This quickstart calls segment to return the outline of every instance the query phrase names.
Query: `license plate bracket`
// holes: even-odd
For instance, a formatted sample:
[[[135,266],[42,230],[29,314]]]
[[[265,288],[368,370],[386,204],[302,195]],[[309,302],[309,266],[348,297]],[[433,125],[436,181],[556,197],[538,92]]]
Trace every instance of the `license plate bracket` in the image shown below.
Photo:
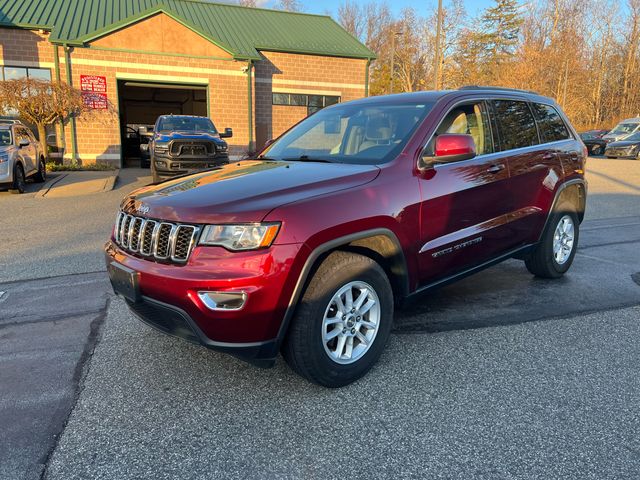
[[[113,261],[108,264],[107,268],[109,276],[114,292],[124,297],[132,302],[136,303],[140,301],[141,297],[139,285],[139,273],[127,267]]]

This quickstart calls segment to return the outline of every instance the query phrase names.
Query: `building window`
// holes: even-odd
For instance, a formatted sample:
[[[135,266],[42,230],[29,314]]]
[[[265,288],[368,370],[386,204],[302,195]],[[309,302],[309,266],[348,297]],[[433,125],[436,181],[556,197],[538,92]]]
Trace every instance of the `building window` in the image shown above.
[[[13,80],[22,78],[26,77],[31,78],[45,80],[51,80],[51,73],[50,69],[42,68],[32,68],[18,67],[6,66],[2,68],[2,80]]]
[[[341,96],[308,95],[304,94],[273,93],[272,105],[297,106],[307,106],[307,114],[310,115],[326,107],[341,102]]]

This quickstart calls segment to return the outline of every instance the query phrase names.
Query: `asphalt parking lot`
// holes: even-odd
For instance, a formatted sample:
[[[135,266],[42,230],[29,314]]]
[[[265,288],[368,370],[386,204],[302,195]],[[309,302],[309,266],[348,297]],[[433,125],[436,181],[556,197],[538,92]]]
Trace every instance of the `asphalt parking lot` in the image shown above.
[[[0,406],[0,429],[9,433],[9,441],[0,447],[0,478],[86,479],[165,478],[523,478],[619,479],[640,477],[640,275],[640,162],[591,159],[589,165],[590,197],[579,251],[570,274],[557,282],[533,279],[519,261],[510,261],[431,294],[396,314],[395,332],[379,364],[366,378],[342,390],[328,390],[303,382],[280,361],[273,370],[259,370],[235,360],[156,333],[131,317],[122,301],[112,296],[104,279],[99,249],[107,235],[118,203],[124,192],[145,182],[144,171],[128,171],[115,191],[76,204],[70,199],[41,200],[0,195],[0,202],[23,228],[2,229],[0,240],[20,256],[0,250],[0,333],[0,389],[4,392]],[[18,293],[26,286],[36,293],[26,305],[19,301]],[[30,245],[27,229],[39,232]],[[36,343],[23,342],[29,335],[40,338]]]

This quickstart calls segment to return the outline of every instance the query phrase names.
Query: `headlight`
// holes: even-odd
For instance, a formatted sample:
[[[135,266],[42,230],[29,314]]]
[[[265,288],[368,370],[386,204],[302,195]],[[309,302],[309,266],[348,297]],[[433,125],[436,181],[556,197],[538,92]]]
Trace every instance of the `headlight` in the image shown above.
[[[218,150],[223,152],[228,150],[228,145],[226,144],[220,144],[221,145],[217,145],[216,149],[217,147]]]
[[[166,144],[156,144],[154,147],[154,151],[158,153],[164,153],[168,152],[168,145]]]
[[[268,224],[223,225],[211,225],[205,226],[200,240],[200,244],[212,246],[220,246],[234,251],[245,250],[251,250],[268,247],[273,243],[281,224],[270,223]]]

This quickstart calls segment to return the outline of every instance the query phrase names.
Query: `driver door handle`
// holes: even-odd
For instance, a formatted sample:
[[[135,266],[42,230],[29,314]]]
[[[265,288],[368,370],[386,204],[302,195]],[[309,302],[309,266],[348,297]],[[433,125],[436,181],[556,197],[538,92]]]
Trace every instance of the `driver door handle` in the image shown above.
[[[489,173],[498,173],[506,168],[504,164],[495,164],[488,168],[487,171]]]

